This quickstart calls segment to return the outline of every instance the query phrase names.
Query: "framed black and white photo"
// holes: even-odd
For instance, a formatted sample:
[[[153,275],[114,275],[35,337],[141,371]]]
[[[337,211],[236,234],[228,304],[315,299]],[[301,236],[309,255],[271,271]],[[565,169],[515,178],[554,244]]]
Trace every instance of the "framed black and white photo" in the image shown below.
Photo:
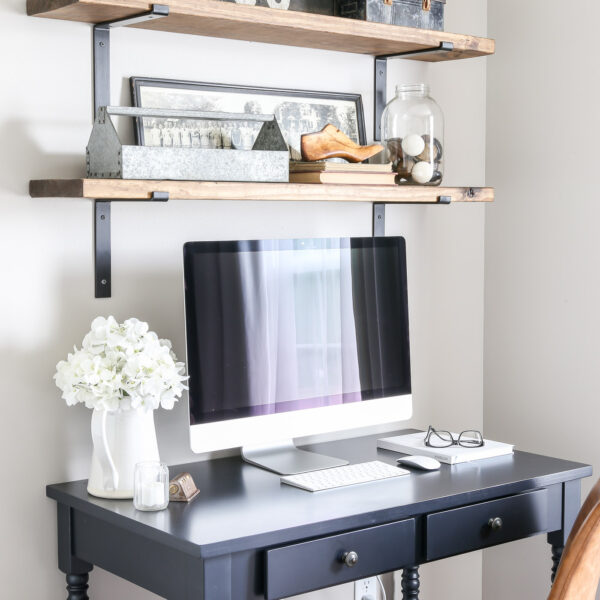
[[[147,78],[131,77],[131,85],[133,105],[137,107],[213,111],[258,114],[274,114],[289,149],[291,160],[301,160],[300,147],[300,136],[305,133],[317,132],[330,122],[356,142],[362,145],[366,144],[366,137],[361,94],[336,93],[265,88]],[[203,121],[173,118],[151,118],[145,117],[136,119],[136,140],[139,145],[150,146],[251,149],[261,127],[260,123],[244,121],[236,122]]]

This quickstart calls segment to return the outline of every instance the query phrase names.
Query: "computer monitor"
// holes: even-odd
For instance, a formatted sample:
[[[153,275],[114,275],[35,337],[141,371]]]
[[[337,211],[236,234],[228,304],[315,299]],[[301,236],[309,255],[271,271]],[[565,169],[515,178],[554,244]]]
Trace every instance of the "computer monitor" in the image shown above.
[[[405,241],[402,237],[291,239],[251,241],[191,242],[184,244],[184,275],[191,448],[196,453],[240,447],[245,460],[280,473],[290,474],[345,464],[343,460],[300,451],[293,446],[293,438],[402,421],[411,417],[412,411]]]

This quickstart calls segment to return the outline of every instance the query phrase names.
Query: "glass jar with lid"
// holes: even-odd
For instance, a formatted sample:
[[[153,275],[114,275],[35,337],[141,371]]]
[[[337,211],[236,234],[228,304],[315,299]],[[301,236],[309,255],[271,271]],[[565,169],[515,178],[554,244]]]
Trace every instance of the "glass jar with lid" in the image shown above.
[[[395,97],[386,105],[382,117],[382,134],[388,160],[392,162],[394,170],[398,173],[397,183],[405,185],[440,185],[443,177],[443,132],[444,124],[442,109],[429,94],[429,86],[424,84],[397,85]]]

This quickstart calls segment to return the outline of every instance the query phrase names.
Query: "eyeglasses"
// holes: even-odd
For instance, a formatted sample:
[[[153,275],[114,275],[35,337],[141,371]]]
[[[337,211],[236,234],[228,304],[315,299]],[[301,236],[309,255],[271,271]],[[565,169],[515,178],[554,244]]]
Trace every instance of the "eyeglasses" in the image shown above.
[[[429,426],[424,442],[426,446],[436,448],[444,448],[456,445],[467,448],[474,448],[484,446],[484,441],[481,433],[476,430],[468,430],[461,432],[456,439],[450,432],[442,430],[437,430]]]

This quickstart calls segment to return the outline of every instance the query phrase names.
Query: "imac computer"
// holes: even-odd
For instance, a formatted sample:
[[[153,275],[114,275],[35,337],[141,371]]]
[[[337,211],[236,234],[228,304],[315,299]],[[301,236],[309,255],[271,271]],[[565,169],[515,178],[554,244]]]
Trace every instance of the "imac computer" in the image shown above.
[[[184,277],[191,447],[197,453],[240,447],[244,460],[284,475],[344,465],[347,461],[299,450],[293,443],[294,438],[403,421],[411,417],[412,411],[405,241],[402,237],[373,237],[209,242],[189,242],[184,245]]]

